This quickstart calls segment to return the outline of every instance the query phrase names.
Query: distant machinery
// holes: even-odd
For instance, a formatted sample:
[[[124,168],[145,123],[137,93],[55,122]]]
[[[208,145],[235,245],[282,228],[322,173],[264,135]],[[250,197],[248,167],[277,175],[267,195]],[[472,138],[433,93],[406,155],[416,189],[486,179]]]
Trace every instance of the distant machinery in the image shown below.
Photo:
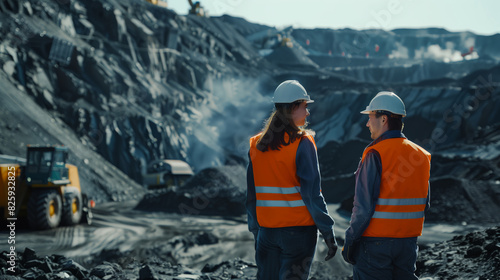
[[[145,0],[150,3],[158,6],[167,8],[168,6],[168,5],[167,1],[163,0]]]
[[[206,14],[203,7],[199,1],[193,2],[192,0],[188,0],[189,5],[190,7],[188,11],[188,15],[189,14],[195,15],[203,17],[207,15]],[[148,2],[155,5],[162,7],[168,8],[168,2],[165,0],[145,0]]]
[[[146,174],[143,175],[143,184],[149,189],[159,189],[168,188],[174,186],[181,186],[189,179],[194,175],[194,173],[189,165],[185,162],[180,160],[165,159],[161,160],[154,161],[148,165],[147,169]]]
[[[54,228],[60,225],[73,225],[83,222],[90,224],[92,216],[91,209],[94,203],[81,191],[78,169],[75,165],[66,163],[68,156],[68,148],[63,146],[27,146],[27,160],[6,156],[0,157],[0,208],[4,219],[26,217],[31,228],[46,229]]]
[[[201,5],[199,1],[197,1],[193,3],[192,0],[188,0],[190,7],[189,14],[191,14],[203,17],[206,16],[204,9]]]
[[[281,46],[286,46],[291,48],[294,47],[293,43],[291,39],[292,38],[291,33],[293,31],[293,27],[290,26],[281,30],[277,30],[276,28],[270,28],[250,35],[245,38],[254,44],[254,46],[261,50],[271,50]]]

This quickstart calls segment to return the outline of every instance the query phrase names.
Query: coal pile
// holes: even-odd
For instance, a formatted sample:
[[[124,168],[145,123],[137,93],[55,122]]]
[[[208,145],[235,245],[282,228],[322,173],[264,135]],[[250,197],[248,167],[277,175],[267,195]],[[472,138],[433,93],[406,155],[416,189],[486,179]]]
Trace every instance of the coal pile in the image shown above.
[[[91,279],[95,280],[102,279],[138,279],[142,280],[151,279],[179,280],[184,279],[212,279],[216,280],[231,279],[255,279],[256,267],[254,264],[238,259],[223,262],[219,264],[211,265],[207,265],[201,270],[192,269],[178,264],[174,264],[157,259],[152,258],[144,262],[132,261],[124,265],[113,262],[105,261],[90,268],[86,268],[73,260],[60,255],[53,255],[41,257],[37,256],[35,251],[25,247],[24,252],[17,254],[16,258],[11,258],[6,251],[2,252],[0,256],[0,262],[2,262],[2,267],[0,273],[0,279],[10,280],[19,279]],[[15,266],[7,266],[8,261],[15,263]],[[7,271],[7,267],[12,268]]]
[[[419,253],[419,257],[417,263],[417,273],[421,278],[428,277],[424,279],[472,279],[487,280],[500,279],[500,241],[500,227],[494,227],[483,231],[479,231],[460,236],[456,236],[452,239],[445,242],[434,244]]]
[[[145,195],[140,201],[135,209],[145,211],[160,211],[184,214],[203,215],[232,216],[238,216],[246,213],[246,209],[244,203],[246,195],[246,169],[239,165],[231,165],[204,169],[197,174],[182,186],[167,190],[164,192],[152,192]]]
[[[431,181],[432,188],[431,193],[432,198],[431,203],[431,207],[426,214],[426,221],[430,222],[441,223],[445,222],[457,224],[463,223],[468,224],[494,224],[500,221],[498,215],[500,208],[497,202],[500,192],[499,183],[484,181],[474,181],[452,178],[442,178]]]

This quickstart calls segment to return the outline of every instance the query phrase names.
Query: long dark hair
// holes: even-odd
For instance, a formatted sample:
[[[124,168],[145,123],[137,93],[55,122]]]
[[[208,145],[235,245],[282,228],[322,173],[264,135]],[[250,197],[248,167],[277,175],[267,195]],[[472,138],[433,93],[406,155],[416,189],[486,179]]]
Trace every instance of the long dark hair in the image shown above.
[[[305,135],[309,134],[314,135],[314,133],[310,130],[304,130],[308,123],[301,127],[296,126],[292,118],[292,112],[304,101],[295,101],[297,102],[283,104],[279,103],[275,104],[275,108],[270,117],[266,120],[264,128],[260,138],[258,140],[256,145],[257,149],[263,152],[270,150],[280,150],[281,146],[286,146]],[[284,133],[288,134],[287,140]]]

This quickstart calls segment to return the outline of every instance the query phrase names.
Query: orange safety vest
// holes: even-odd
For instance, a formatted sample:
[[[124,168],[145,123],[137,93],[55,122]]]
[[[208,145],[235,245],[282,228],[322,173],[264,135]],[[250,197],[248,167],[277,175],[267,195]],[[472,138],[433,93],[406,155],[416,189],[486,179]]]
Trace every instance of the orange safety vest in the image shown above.
[[[261,227],[275,228],[295,226],[308,226],[315,225],[314,221],[303,201],[300,192],[300,180],[296,173],[296,154],[301,138],[288,145],[280,147],[280,151],[274,150],[269,150],[265,152],[259,151],[256,147],[257,141],[260,137],[260,133],[250,139],[250,156],[252,163],[256,195],[256,209],[257,221]],[[308,137],[315,146],[314,138],[309,135],[304,137]],[[289,137],[286,133],[284,137]]]
[[[426,205],[428,190],[428,185],[430,174],[430,167],[431,155],[424,149],[412,142],[404,138],[392,138],[383,140],[376,144],[368,148],[363,152],[362,161],[364,160],[368,151],[375,150],[379,153],[381,159],[382,169],[380,189],[380,193],[376,205],[374,214],[371,219],[369,225],[364,232],[362,236],[377,237],[402,238],[421,236],[422,232],[424,220],[424,212]]]

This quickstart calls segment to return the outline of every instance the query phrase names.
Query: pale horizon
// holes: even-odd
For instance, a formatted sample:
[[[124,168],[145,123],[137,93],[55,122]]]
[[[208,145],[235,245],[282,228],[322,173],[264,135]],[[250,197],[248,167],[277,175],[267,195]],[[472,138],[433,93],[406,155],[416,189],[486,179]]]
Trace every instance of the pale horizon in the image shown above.
[[[291,0],[217,0],[213,1],[199,1],[211,17],[225,14],[246,19],[247,21],[279,28],[290,26],[309,29],[320,28],[341,29],[348,28],[357,30],[376,29],[390,30],[405,28],[443,28],[451,32],[459,32],[468,31],[481,35],[491,35],[500,33],[500,17],[496,14],[500,9],[500,1],[494,0],[473,1],[457,0],[443,0],[439,1],[423,0],[419,1],[407,0],[392,0],[380,1],[358,0],[351,1],[329,0],[311,0],[307,1]],[[169,8],[182,15],[186,14],[189,8],[188,1],[172,0],[168,1]]]

